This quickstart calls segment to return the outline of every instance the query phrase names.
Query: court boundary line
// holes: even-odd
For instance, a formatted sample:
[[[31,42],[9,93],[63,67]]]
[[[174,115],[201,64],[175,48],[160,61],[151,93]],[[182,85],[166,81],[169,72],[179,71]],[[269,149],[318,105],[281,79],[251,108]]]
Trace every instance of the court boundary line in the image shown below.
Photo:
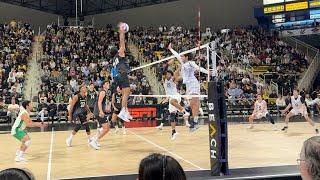
[[[50,180],[51,179],[51,175],[52,161],[52,157],[53,145],[53,141],[54,129],[52,126],[51,135],[51,140],[49,154],[48,160],[47,175],[47,180]]]
[[[141,139],[150,144],[164,151],[165,151],[170,154],[193,166],[199,169],[200,170],[205,170],[205,168],[202,168],[199,166],[186,159],[185,159],[177,154],[176,154],[161,146],[142,136],[135,133],[130,130],[127,130],[127,131],[136,136],[140,139]]]

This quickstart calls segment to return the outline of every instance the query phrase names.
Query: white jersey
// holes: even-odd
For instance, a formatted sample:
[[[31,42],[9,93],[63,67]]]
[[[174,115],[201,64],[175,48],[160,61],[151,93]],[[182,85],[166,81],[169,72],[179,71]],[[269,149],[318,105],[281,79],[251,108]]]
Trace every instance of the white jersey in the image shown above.
[[[16,133],[17,127],[19,131],[20,130],[24,130],[26,128],[26,124],[25,123],[21,118],[21,116],[25,113],[27,113],[28,116],[29,114],[26,110],[26,109],[21,106],[20,109],[19,113],[12,127],[11,131],[11,135],[17,134]]]
[[[173,78],[172,78],[169,80],[165,79],[164,83],[164,87],[165,89],[166,95],[179,95],[176,84],[173,80]]]
[[[258,114],[259,113],[263,113],[268,112],[266,111],[268,110],[264,109],[263,108],[266,103],[266,101],[264,100],[260,101],[262,102],[256,101],[255,104],[255,108]]]
[[[302,97],[299,95],[297,99],[295,98],[293,97],[295,96],[291,96],[291,104],[293,109],[300,109],[301,108],[301,104],[302,106],[303,104],[301,100]]]
[[[181,74],[183,79],[183,83],[186,84],[192,82],[196,82],[194,81],[198,82],[197,78],[195,77],[195,73],[196,69],[191,65],[191,61],[189,61],[187,62],[182,64],[181,70]]]

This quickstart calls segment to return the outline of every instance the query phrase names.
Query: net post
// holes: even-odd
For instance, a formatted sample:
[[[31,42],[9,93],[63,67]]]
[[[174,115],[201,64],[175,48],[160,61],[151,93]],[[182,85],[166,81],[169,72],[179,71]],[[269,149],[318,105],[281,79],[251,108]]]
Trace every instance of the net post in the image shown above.
[[[226,109],[226,103],[224,95],[224,85],[223,81],[218,81],[214,80],[209,82],[208,87],[208,113],[209,139],[210,153],[209,151],[210,157],[210,165],[211,175],[214,176],[229,175],[228,158],[228,141]]]

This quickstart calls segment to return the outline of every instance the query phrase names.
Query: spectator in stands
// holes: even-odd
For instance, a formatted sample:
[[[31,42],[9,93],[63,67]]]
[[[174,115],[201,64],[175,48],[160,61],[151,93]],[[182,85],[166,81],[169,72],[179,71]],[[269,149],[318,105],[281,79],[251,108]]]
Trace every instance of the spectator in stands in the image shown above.
[[[3,99],[4,98],[0,98],[0,116],[7,116],[7,113],[8,107],[5,103]]]
[[[302,179],[305,180],[319,180],[320,178],[320,136],[315,136],[306,140],[303,144],[303,146],[301,150],[299,159],[297,159],[298,163],[299,163],[299,167]]]
[[[139,171],[138,180],[186,180],[186,176],[183,169],[179,163],[173,158],[170,156],[163,155],[155,153],[148,156],[141,160],[139,167]]]
[[[47,108],[48,113],[48,117],[49,119],[47,120],[51,120],[53,124],[54,120],[54,118],[57,114],[57,106],[52,98],[50,101],[50,104],[48,106],[48,110]]]
[[[20,108],[18,104],[16,104],[16,99],[13,97],[12,96],[11,102],[12,103],[8,105],[8,110],[7,114],[9,118],[11,120],[11,124],[12,126],[18,114]]]
[[[7,169],[0,171],[0,179],[3,180],[35,180],[35,178],[31,172],[25,169],[12,168],[8,168],[10,169]]]
[[[273,91],[269,94],[269,98],[277,98],[278,96],[275,90],[271,90]]]
[[[280,94],[279,95],[279,96],[276,100],[277,111],[278,115],[280,114],[280,110],[283,110],[286,106],[286,101],[284,97]]]

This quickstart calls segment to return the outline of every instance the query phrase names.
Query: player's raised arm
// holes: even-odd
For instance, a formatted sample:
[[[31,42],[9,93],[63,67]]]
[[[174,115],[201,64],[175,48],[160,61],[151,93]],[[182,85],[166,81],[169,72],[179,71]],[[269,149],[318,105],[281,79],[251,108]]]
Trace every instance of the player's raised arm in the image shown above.
[[[178,59],[181,64],[183,64],[183,61],[181,57],[176,51],[172,49],[172,44],[170,43],[168,47],[168,48],[177,59]]]
[[[119,47],[119,56],[121,57],[125,57],[125,31],[124,26],[121,25],[124,23],[120,23],[119,26],[119,42],[120,40]]]

